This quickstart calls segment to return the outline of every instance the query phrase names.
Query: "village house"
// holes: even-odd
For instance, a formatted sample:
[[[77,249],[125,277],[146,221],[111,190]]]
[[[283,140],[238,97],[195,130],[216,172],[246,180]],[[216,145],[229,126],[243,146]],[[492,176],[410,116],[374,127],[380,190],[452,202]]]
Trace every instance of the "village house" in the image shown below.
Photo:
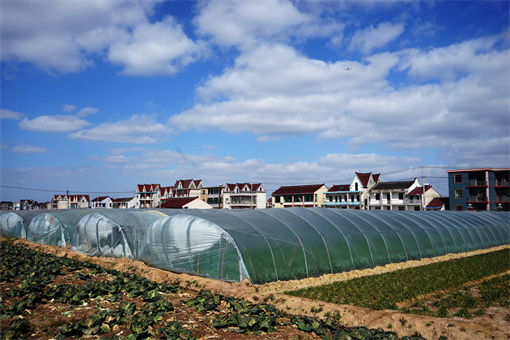
[[[200,197],[201,193],[200,191],[203,187],[202,180],[197,180],[190,179],[186,180],[178,180],[172,188],[173,194],[172,198],[187,197]]]
[[[223,204],[222,209],[266,209],[266,191],[261,183],[241,183],[229,184],[227,183],[223,192]]]
[[[136,206],[136,201],[134,197],[127,197],[125,198],[114,198],[112,199],[113,203],[113,208],[116,209],[128,209],[135,208]]]
[[[429,185],[426,185],[425,194],[423,196],[423,189],[416,178],[412,181],[380,182],[370,189],[369,210],[400,210],[404,211],[411,210],[415,211],[426,210],[428,205],[436,198],[441,197],[440,194]],[[442,203],[442,201],[434,201],[434,210],[441,210],[435,205]]]
[[[315,184],[313,185],[283,186],[282,186],[272,193],[272,202],[274,208],[303,207],[324,207],[324,193],[328,191],[328,188],[323,184]]]
[[[85,209],[90,207],[90,200],[89,195],[54,195],[50,203],[52,209]]]
[[[325,192],[324,207],[329,208],[358,209],[368,209],[369,190],[380,181],[380,174],[364,173],[360,173],[356,172],[353,180],[350,184],[334,185],[326,192]]]
[[[173,209],[212,209],[213,207],[202,200],[198,197],[181,197],[179,198],[169,198],[162,202],[158,208]]]
[[[447,171],[448,175],[450,198],[450,210],[456,210],[493,211],[510,211],[510,168],[499,169],[487,168],[479,168],[475,169],[451,170]]]
[[[151,208],[155,208],[160,204],[161,200],[160,184],[138,184],[136,189],[135,196],[135,207],[140,209]]]
[[[108,196],[101,196],[94,198],[91,202],[91,208],[94,209],[112,209],[113,207],[113,199]]]
[[[226,186],[221,185],[220,186],[204,187],[201,189],[201,193],[200,198],[205,202],[212,206],[215,209],[222,209],[223,207],[223,198],[225,187]]]

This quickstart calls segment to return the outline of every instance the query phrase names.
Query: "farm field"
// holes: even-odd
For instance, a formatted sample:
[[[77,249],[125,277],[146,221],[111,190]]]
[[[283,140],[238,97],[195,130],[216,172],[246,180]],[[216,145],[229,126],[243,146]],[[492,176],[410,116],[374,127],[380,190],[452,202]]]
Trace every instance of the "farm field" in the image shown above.
[[[478,299],[487,291],[494,296],[493,305],[484,306],[484,313],[468,310],[472,314],[469,318],[449,314],[447,318],[433,317],[426,313],[418,315],[418,310],[426,311],[425,306],[433,305],[423,295],[411,304],[397,303],[399,311],[374,310],[348,305],[340,305],[284,295],[280,293],[264,293],[264,286],[254,286],[247,282],[231,283],[215,281],[184,274],[177,274],[151,268],[139,262],[126,259],[92,258],[63,248],[31,244],[23,240],[1,240],[0,326],[0,338],[21,337],[42,339],[83,337],[111,339],[141,338],[149,336],[153,338],[242,339],[317,339],[348,333],[354,338],[377,337],[392,339],[420,335],[430,339],[458,339],[487,338],[506,339],[510,323],[508,319],[508,289],[504,289],[508,275],[496,275],[490,284],[470,283],[460,288],[461,295]],[[448,301],[456,292],[437,292],[437,301]],[[446,302],[437,302],[438,308]],[[57,255],[48,257],[46,253]],[[39,250],[32,254],[31,249]]]
[[[510,267],[510,249],[505,249],[497,251],[445,262],[434,263],[426,266],[404,269],[394,272],[357,278],[344,282],[337,282],[332,284],[285,292],[286,294],[339,304],[349,304],[379,310],[390,309],[440,317],[446,317],[451,315],[470,318],[474,315],[485,315],[485,308],[496,307],[508,307],[510,292],[508,287],[509,275],[497,275],[507,272]],[[432,310],[423,300],[436,299],[431,305],[436,308]],[[399,308],[397,304],[407,303],[412,302],[412,306]],[[483,281],[477,284],[468,284],[479,280]],[[493,279],[483,280],[496,275]],[[432,293],[446,292],[440,295]],[[510,313],[505,317],[510,320]]]

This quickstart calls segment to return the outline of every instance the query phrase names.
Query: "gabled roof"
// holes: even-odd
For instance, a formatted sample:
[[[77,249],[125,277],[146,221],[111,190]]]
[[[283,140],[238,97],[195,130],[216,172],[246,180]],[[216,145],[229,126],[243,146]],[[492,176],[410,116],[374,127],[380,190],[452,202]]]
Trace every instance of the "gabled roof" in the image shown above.
[[[402,189],[407,189],[412,186],[415,181],[398,181],[396,182],[381,182],[372,187],[371,191],[380,190]]]
[[[263,189],[264,192],[265,190],[261,183],[234,183],[236,184],[231,183],[227,183],[225,188],[225,192],[234,192],[237,186],[238,189],[239,187],[239,191],[243,192],[246,187],[246,191],[251,191],[256,192],[254,191],[259,191],[259,189]]]
[[[423,187],[416,187],[415,189],[411,191],[408,195],[422,195],[423,193]],[[430,185],[426,185],[426,192],[432,188],[432,186]]]
[[[437,198],[434,198],[427,206],[427,208],[441,208],[444,204],[444,203],[441,199]]]
[[[305,194],[312,194],[314,193],[324,186],[326,185],[322,184],[315,184],[313,185],[289,186],[281,186],[280,188],[273,192],[272,196],[279,195]]]
[[[372,177],[375,183],[377,183],[379,179],[380,175],[381,174],[372,174]]]
[[[342,185],[334,185],[327,191],[331,192],[344,191],[349,191],[350,189],[350,185],[348,184],[344,184]]]
[[[68,197],[70,201],[79,201],[83,199],[90,201],[89,195],[83,195],[77,194],[79,195],[69,195]]]
[[[91,201],[94,202],[99,202],[104,200],[110,197],[108,196],[99,196],[95,198]]]
[[[362,186],[366,188],[370,179],[371,173],[361,173],[355,172],[356,175],[360,180],[362,184]]]
[[[188,189],[199,188],[200,184],[201,186],[202,180],[197,180],[189,179],[183,180],[182,179],[175,182],[174,189]]]
[[[138,184],[137,187],[137,192],[145,192],[154,191],[161,186],[159,185],[161,184]]]
[[[238,184],[226,183],[226,187],[225,191],[229,192],[233,192],[235,189],[237,185]]]
[[[159,208],[183,208],[184,206],[197,199],[200,199],[197,197],[184,197],[182,198],[171,198],[166,200],[162,203],[160,204]]]

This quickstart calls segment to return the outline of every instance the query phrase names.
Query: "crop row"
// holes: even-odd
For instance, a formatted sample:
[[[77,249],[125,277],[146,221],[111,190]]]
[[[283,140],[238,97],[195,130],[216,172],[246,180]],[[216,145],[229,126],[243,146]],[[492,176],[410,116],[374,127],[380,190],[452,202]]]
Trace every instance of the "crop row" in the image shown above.
[[[446,317],[455,316],[467,318],[471,318],[478,316],[487,315],[487,307],[503,307],[508,308],[510,299],[510,290],[508,286],[510,279],[510,275],[506,274],[483,281],[481,284],[466,286],[461,290],[451,293],[444,293],[436,294],[431,298],[422,298],[415,302],[409,307],[402,308],[401,311],[407,313],[440,317]],[[510,320],[510,313],[505,317]],[[487,316],[491,317],[492,313]]]
[[[313,287],[292,291],[285,292],[286,294],[340,304],[350,304],[379,310],[386,309],[398,309],[397,304],[423,295],[459,287],[471,281],[481,280],[486,277],[507,271],[510,267],[510,249],[504,249],[499,251],[443,262],[435,263],[425,266],[410,268],[388,273],[364,277],[317,287]]]
[[[183,301],[179,298],[190,295],[182,292],[178,283],[164,284],[151,281],[134,275],[106,269],[90,263],[43,253],[15,245],[9,240],[2,240],[0,246],[0,339],[15,339],[32,336],[57,339],[90,337],[94,336],[100,339],[141,339],[145,338],[194,339],[198,328],[183,327],[182,321],[194,317],[204,324],[195,327],[202,327],[207,332],[214,329],[240,333],[252,333],[271,332],[293,325],[303,332],[313,332],[325,339],[349,338],[398,339],[397,333],[362,327],[347,328],[329,319],[324,321],[309,317],[281,315],[272,304],[254,304],[237,298],[215,295],[208,291],[203,291]],[[422,339],[417,337],[404,337],[401,339]]]

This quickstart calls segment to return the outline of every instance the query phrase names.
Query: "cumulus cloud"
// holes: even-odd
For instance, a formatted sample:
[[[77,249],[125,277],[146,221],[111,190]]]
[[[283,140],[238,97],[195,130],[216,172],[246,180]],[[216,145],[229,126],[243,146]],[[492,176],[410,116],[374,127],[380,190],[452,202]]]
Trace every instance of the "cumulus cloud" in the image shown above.
[[[170,75],[179,71],[181,67],[188,65],[205,52],[205,45],[194,42],[186,36],[182,29],[171,17],[167,17],[163,21],[152,24],[147,23],[136,26],[133,30],[132,36],[128,40],[115,43],[110,46],[108,57],[110,61],[124,66],[124,74],[151,76],[149,75],[164,74]]]
[[[45,2],[27,0],[22,2],[8,1],[2,4],[1,18],[2,22],[2,47],[0,59],[5,62],[28,62],[49,73],[64,73],[81,71],[94,65],[94,55],[108,56],[102,59],[122,66],[124,74],[137,75],[175,74],[184,66],[196,60],[204,51],[203,44],[194,42],[187,37],[180,26],[176,25],[172,18],[168,17],[159,22],[149,23],[149,19],[154,13],[154,6],[162,0],[150,0],[74,1],[56,0]]]
[[[33,119],[24,118],[18,125],[20,129],[39,132],[44,132],[63,133],[75,131],[81,129],[86,126],[90,125],[90,123],[77,117],[69,115],[53,115],[55,116],[43,115],[45,116],[40,116]]]
[[[209,37],[217,44],[221,46],[233,46],[250,45],[262,38],[270,38],[277,37],[291,28],[304,23],[310,20],[305,14],[300,13],[296,7],[290,1],[282,0],[270,0],[272,1],[255,2],[247,1],[243,2],[239,1],[212,1],[204,2],[199,14],[195,19],[195,23],[199,34]]]
[[[132,115],[129,119],[113,122],[103,123],[95,127],[74,132],[68,135],[70,138],[84,141],[129,143],[138,144],[151,144],[156,143],[159,137],[165,134],[172,133],[172,130],[163,124],[157,122],[154,115],[149,115],[144,114],[140,115]]]
[[[10,119],[19,120],[25,117],[27,115],[25,114],[9,110],[4,109],[0,109],[0,119]]]
[[[418,149],[422,146],[447,150],[450,144],[467,136],[481,143],[490,138],[500,139],[509,135],[508,99],[510,72],[510,50],[498,48],[501,38],[497,36],[464,41],[450,46],[425,50],[409,49],[372,55],[358,62],[348,61],[326,62],[309,58],[282,44],[262,45],[242,53],[231,68],[226,68],[222,74],[210,78],[196,90],[203,100],[187,110],[170,118],[169,123],[181,129],[223,129],[230,132],[248,132],[260,135],[262,142],[272,136],[299,135],[316,135],[322,139],[344,140],[351,145],[364,145],[372,143],[385,143],[389,148]],[[413,79],[408,83],[391,83],[390,76]],[[443,66],[433,69],[439,65],[452,65],[450,70]],[[351,71],[345,71],[346,66],[352,67]]]
[[[79,117],[85,117],[92,114],[96,113],[100,110],[98,108],[90,107],[85,107],[81,109],[80,110],[80,111],[76,113],[76,116]]]
[[[66,104],[65,104],[62,109],[62,112],[64,112],[68,113],[76,111],[78,107],[74,105]]]
[[[368,54],[376,49],[382,48],[402,34],[404,30],[404,24],[400,23],[393,24],[388,22],[384,23],[381,23],[374,27],[373,26],[354,33],[349,48],[351,50],[358,50],[365,54]]]
[[[17,145],[11,149],[12,151],[17,153],[32,154],[37,154],[44,153],[48,152],[48,150],[44,148],[39,146],[27,145]]]

